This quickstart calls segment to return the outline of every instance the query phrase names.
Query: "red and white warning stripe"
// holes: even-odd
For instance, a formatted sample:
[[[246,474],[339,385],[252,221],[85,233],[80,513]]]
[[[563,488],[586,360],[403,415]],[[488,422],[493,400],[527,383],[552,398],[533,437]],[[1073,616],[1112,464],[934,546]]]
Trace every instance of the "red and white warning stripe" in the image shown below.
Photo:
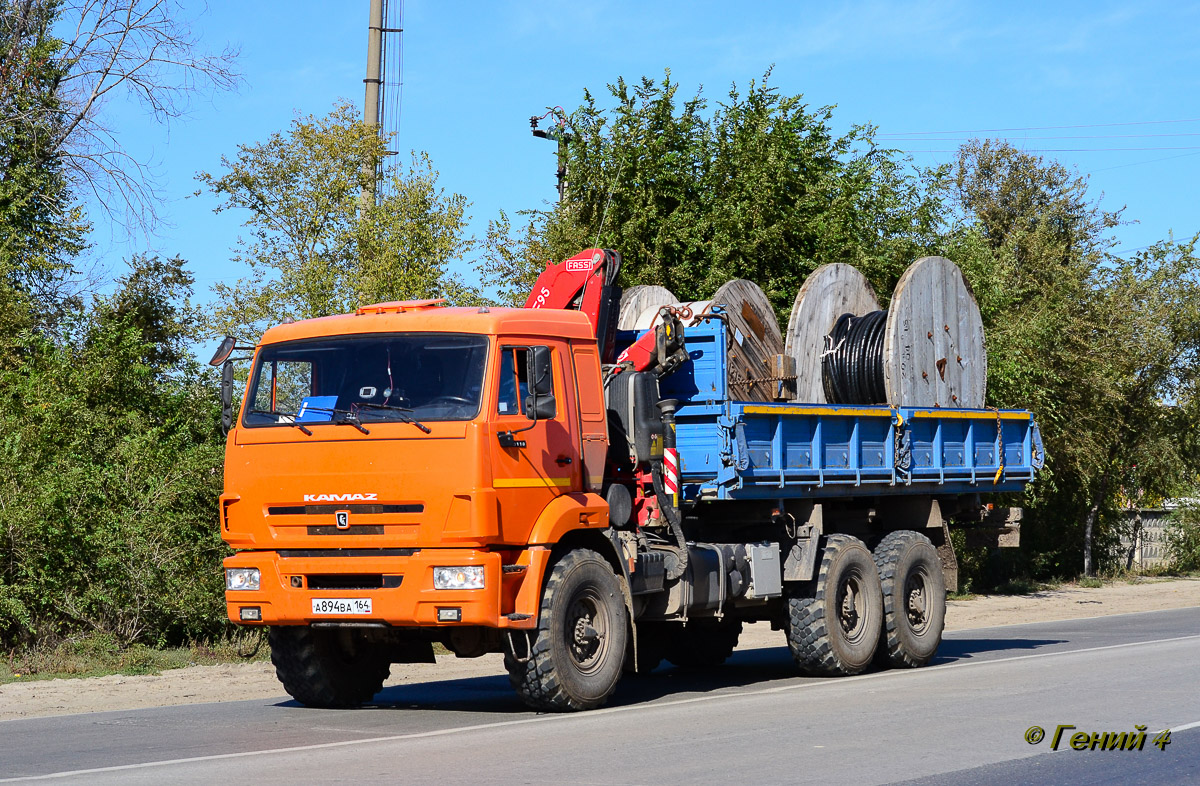
[[[666,448],[664,451],[664,482],[667,492],[671,497],[674,505],[678,507],[679,489],[679,464],[678,453],[675,448]]]

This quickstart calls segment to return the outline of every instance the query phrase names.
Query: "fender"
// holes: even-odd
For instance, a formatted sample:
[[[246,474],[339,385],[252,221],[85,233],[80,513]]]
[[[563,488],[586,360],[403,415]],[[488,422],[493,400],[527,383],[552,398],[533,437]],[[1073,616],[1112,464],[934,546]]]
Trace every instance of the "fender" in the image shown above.
[[[513,616],[502,616],[500,624],[501,628],[533,629],[537,626],[543,580],[550,561],[551,549],[569,533],[578,530],[602,530],[608,527],[608,503],[598,494],[577,492],[559,495],[545,507],[532,528],[526,549],[518,560],[518,564],[526,564],[528,567],[515,599]],[[626,596],[628,596],[627,582],[623,582]],[[631,599],[626,597],[628,607]]]
[[[509,628],[530,630],[536,628],[540,609],[541,591],[551,554],[550,549],[543,546],[534,546],[522,553],[517,562],[528,566],[512,606],[514,610],[511,615],[502,615],[499,622],[501,628]]]
[[[580,529],[606,529],[609,523],[609,510],[607,502],[598,494],[575,492],[561,495],[552,500],[541,512],[530,533],[528,540],[528,546],[554,546],[570,531]]]

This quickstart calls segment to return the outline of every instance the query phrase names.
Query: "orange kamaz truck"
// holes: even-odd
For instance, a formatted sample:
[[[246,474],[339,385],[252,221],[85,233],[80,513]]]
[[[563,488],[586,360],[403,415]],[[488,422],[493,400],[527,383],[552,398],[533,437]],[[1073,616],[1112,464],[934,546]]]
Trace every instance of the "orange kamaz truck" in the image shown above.
[[[336,707],[366,703],[380,690],[393,662],[432,662],[435,642],[462,658],[502,651],[513,687],[528,705],[546,710],[583,710],[604,704],[623,674],[652,670],[664,659],[682,666],[715,666],[731,655],[745,622],[761,621],[782,632],[800,669],[812,674],[855,674],[874,664],[913,668],[931,661],[941,640],[946,586],[957,574],[946,521],[972,516],[984,491],[1020,491],[1041,464],[1041,442],[1028,411],[737,400],[729,394],[729,372],[739,333],[718,302],[699,313],[664,306],[651,330],[617,330],[616,253],[591,249],[544,272],[525,308],[458,308],[435,301],[381,303],[348,314],[281,325],[267,330],[253,350],[244,398],[234,407],[231,338],[218,351],[228,437],[219,527],[234,552],[225,562],[227,608],[233,623],[268,627],[273,662],[287,692],[307,706]]]

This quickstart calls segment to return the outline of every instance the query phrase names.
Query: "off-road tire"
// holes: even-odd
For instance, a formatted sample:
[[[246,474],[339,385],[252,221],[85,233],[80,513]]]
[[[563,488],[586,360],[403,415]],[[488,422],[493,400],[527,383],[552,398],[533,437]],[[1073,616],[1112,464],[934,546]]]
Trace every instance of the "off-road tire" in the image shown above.
[[[940,559],[935,548],[927,537],[914,531],[897,531],[888,534],[875,548],[874,559],[880,575],[884,609],[883,628],[876,660],[880,665],[910,668],[924,666],[933,658],[940,644],[945,620],[945,584]]]
[[[731,656],[737,645],[742,629],[741,620],[694,620],[682,627],[677,627],[669,638],[665,656],[668,661],[680,667],[709,668],[720,666]]]
[[[588,549],[576,549],[565,554],[552,568],[543,592],[537,629],[527,637],[510,636],[506,647],[505,662],[511,684],[524,703],[535,709],[547,711],[568,711],[592,709],[603,705],[614,690],[622,674],[628,643],[629,618],[621,585],[610,564],[596,552]]]
[[[882,593],[878,572],[871,553],[859,539],[845,535],[831,535],[826,538],[817,578],[813,581],[798,583],[788,587],[786,632],[789,648],[797,665],[803,673],[814,676],[840,676],[860,673],[870,665],[881,635],[883,614]]]
[[[354,707],[369,701],[381,690],[390,670],[388,659],[372,648],[356,632],[332,629],[318,630],[303,626],[270,627],[269,636],[271,658],[278,678],[289,695],[306,706],[322,708]]]

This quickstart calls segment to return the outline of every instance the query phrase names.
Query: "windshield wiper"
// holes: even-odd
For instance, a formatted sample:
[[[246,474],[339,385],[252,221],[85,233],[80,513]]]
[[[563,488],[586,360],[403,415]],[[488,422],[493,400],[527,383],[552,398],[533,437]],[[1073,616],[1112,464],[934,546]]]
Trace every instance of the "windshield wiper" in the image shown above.
[[[285,423],[297,428],[307,435],[312,437],[312,431],[304,425],[296,420],[297,415],[273,410],[252,409],[246,414],[261,414],[287,418],[289,419]]]
[[[370,403],[357,403],[358,407],[363,408],[380,409],[400,413],[399,419],[403,422],[411,423],[427,434],[431,433],[431,429],[407,413],[413,412],[411,408],[400,407],[391,405]]]
[[[341,420],[331,416],[330,422],[336,425],[350,425],[354,427],[362,433],[369,435],[370,431],[363,426],[354,412],[348,410],[322,407],[307,406],[304,411],[325,412],[334,415],[342,415]]]

